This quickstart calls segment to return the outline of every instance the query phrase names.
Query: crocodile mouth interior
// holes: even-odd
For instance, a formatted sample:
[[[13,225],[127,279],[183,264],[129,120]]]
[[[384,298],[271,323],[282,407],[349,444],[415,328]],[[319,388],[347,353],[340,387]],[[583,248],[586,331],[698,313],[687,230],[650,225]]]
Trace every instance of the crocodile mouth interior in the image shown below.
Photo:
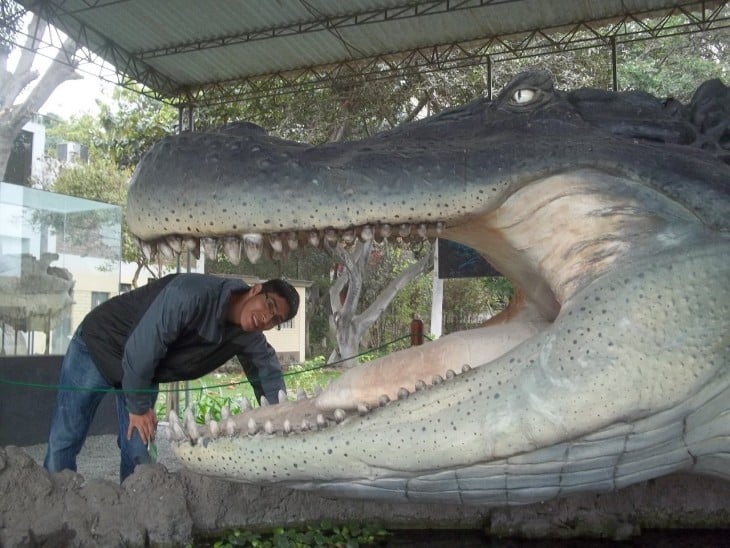
[[[190,409],[186,410],[181,421],[174,412],[169,415],[171,440],[205,444],[219,437],[274,435],[294,435],[331,428],[346,421],[356,420],[418,392],[435,389],[472,369],[499,357],[550,324],[519,292],[510,304],[481,327],[465,332],[448,335],[422,346],[407,349],[345,371],[340,378],[325,387],[315,387],[314,393],[279,394],[279,405],[270,405],[264,398],[259,407],[244,398],[240,414],[232,414],[228,408],[223,408],[220,421],[207,417],[204,425],[197,424]],[[249,234],[241,236],[204,237],[200,238],[172,236],[141,244],[150,258],[159,253],[168,259],[188,250],[197,256],[202,252],[210,259],[215,259],[221,250],[231,262],[238,262],[243,251],[252,263],[264,256],[272,258],[283,257],[302,246],[350,246],[358,238],[381,243],[385,240],[432,241],[444,231],[445,223],[412,225],[370,225],[342,230],[333,229],[302,231],[273,234]],[[481,356],[479,364],[465,354],[466,349]]]

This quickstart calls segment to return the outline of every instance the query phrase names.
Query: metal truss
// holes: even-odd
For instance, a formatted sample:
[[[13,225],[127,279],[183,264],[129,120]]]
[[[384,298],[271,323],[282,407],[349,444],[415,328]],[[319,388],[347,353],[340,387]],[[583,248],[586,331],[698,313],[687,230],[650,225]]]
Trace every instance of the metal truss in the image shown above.
[[[514,36],[497,36],[465,43],[454,43],[413,50],[396,54],[373,57],[356,61],[348,61],[325,67],[313,67],[294,72],[278,73],[246,79],[214,83],[170,97],[155,96],[160,100],[177,105],[206,105],[240,101],[268,95],[295,93],[304,89],[317,89],[330,85],[333,81],[386,79],[416,72],[446,71],[513,59],[538,56],[590,48],[615,48],[617,44],[730,28],[730,2],[711,2],[711,8],[703,3],[697,12],[683,7],[675,7],[659,13],[654,12],[651,19],[644,19],[639,15],[625,15],[609,23],[581,23],[568,27],[537,29]]]
[[[569,26],[534,29],[515,35],[487,37],[483,39],[452,43],[347,61],[331,65],[211,83],[199,87],[182,89],[178,84],[152,68],[146,61],[159,56],[287,35],[341,29],[345,27],[512,2],[517,0],[435,0],[396,9],[380,10],[346,17],[322,19],[308,23],[181,45],[132,55],[100,36],[89,36],[90,30],[84,27],[73,33],[67,29],[60,29],[81,44],[100,43],[93,53],[83,49],[66,55],[70,62],[87,64],[84,71],[121,86],[140,92],[140,83],[144,84],[141,93],[160,101],[180,107],[190,107],[225,103],[325,87],[336,81],[385,79],[418,72],[446,71],[520,58],[532,57],[591,48],[611,48],[614,53],[619,44],[730,28],[730,0],[714,0],[652,11],[648,14],[633,14],[617,17],[608,22],[584,22]],[[39,1],[41,17],[51,21],[58,20],[51,4]],[[87,0],[91,8],[119,0]],[[98,73],[89,70],[89,66],[98,68]]]

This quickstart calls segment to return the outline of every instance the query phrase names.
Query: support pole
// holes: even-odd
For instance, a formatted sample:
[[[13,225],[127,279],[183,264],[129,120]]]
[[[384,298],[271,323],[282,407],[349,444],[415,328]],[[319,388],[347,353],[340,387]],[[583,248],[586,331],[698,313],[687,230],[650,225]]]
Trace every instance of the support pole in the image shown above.
[[[438,252],[439,242],[437,238],[434,243],[434,258],[433,279],[432,298],[431,321],[431,326],[430,330],[436,340],[442,333],[442,315],[443,293],[443,280],[438,277]]]
[[[618,91],[617,72],[617,61],[616,44],[616,40],[614,36],[611,36],[610,40],[611,48],[611,54],[612,76],[612,81],[613,91]]]

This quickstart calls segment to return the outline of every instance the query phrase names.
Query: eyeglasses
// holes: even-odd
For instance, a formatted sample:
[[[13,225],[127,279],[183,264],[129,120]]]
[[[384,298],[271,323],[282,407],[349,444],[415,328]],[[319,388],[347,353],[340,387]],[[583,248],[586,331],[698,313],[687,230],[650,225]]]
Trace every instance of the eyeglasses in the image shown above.
[[[264,293],[265,301],[270,317],[269,321],[272,327],[278,327],[285,321],[278,313],[278,307],[276,302],[268,293]]]

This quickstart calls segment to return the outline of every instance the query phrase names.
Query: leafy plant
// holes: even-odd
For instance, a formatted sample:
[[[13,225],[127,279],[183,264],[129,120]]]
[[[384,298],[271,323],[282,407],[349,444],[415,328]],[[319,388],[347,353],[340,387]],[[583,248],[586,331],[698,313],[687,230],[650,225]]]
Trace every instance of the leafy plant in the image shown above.
[[[214,420],[220,420],[222,408],[227,406],[233,415],[241,412],[243,399],[254,400],[253,390],[244,374],[212,373],[188,383],[188,394],[196,422],[203,424],[207,415]],[[325,369],[325,360],[322,355],[301,364],[289,366],[285,372],[285,380],[290,397],[294,397],[300,388],[311,395],[317,385],[323,387],[339,376],[340,372],[330,369]],[[161,420],[167,417],[173,385],[164,385],[161,389],[154,411]]]
[[[198,379],[189,381],[186,389],[183,383],[177,383],[177,389],[173,383],[161,386],[161,391],[155,406],[155,412],[160,419],[166,418],[170,407],[170,401],[174,396],[174,391],[178,390],[178,399],[183,400],[182,393],[186,390],[185,398],[188,406],[192,407],[196,421],[202,424],[207,415],[216,420],[220,420],[221,410],[227,406],[233,414],[241,412],[243,398],[253,401],[253,391],[245,376],[241,373],[233,375],[229,374],[212,373]],[[186,403],[180,401],[180,407],[186,407]]]
[[[202,392],[194,405],[194,415],[197,422],[203,424],[208,417],[215,420],[220,421],[222,409],[227,406],[230,410],[231,414],[235,414],[240,413],[241,409],[240,400],[234,400],[232,397],[210,392]]]

